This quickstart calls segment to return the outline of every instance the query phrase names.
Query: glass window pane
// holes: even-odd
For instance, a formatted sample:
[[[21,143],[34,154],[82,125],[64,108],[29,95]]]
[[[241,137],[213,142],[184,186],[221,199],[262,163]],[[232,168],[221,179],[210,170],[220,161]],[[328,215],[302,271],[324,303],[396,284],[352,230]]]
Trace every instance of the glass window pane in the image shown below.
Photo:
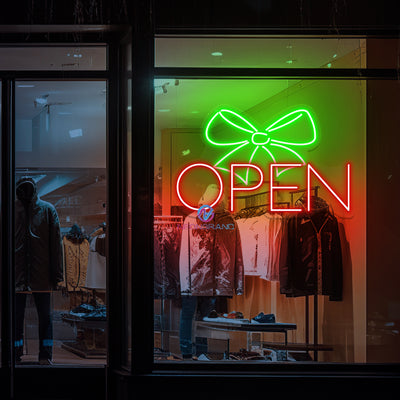
[[[365,68],[365,39],[358,37],[325,38],[317,37],[244,37],[240,38],[200,37],[195,38],[159,37],[155,39],[155,67],[199,67],[224,68]]]
[[[105,46],[80,46],[58,47],[54,46],[48,47],[40,47],[33,46],[29,47],[0,47],[0,70],[103,70],[107,69],[107,50]]]
[[[366,253],[366,81],[353,80],[228,79],[156,79],[155,84],[155,214],[154,218],[155,292],[155,360],[159,362],[186,359],[268,362],[281,361],[301,362],[310,360],[345,363],[366,361],[366,346],[359,346],[367,339]],[[255,167],[235,167],[231,178],[232,164],[250,164]],[[271,183],[270,166],[273,162],[283,165],[273,170]],[[308,188],[310,188],[310,212],[308,208]]]
[[[17,363],[48,363],[48,359],[56,364],[106,364],[106,263],[107,257],[105,244],[107,231],[106,222],[107,185],[106,176],[106,113],[107,93],[105,81],[19,81],[15,83],[16,108],[15,112],[16,208],[15,220],[16,238],[16,258],[15,262],[16,280],[16,336],[15,340]]]

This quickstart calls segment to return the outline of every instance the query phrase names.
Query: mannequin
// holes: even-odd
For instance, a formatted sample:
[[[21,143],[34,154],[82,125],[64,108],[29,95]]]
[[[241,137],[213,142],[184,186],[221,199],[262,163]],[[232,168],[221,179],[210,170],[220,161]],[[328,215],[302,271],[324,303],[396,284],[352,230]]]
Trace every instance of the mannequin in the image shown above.
[[[40,199],[37,193],[37,184],[32,178],[24,177],[19,180],[16,185],[16,200],[15,211],[16,215],[15,226],[16,243],[15,256],[16,290],[16,339],[15,343],[16,361],[20,363],[23,352],[23,325],[27,294],[32,294],[35,302],[39,320],[39,364],[51,364],[52,359],[53,331],[51,312],[51,291],[56,290],[63,280],[62,246],[58,214],[53,205]]]
[[[182,306],[180,322],[180,346],[183,359],[190,359],[193,355],[192,324],[197,310],[197,318],[201,319],[208,315],[211,311],[216,309],[217,301],[235,295],[243,295],[244,273],[240,235],[236,222],[226,208],[226,195],[214,210],[214,219],[205,225],[197,216],[197,212],[192,213],[185,219],[181,242],[180,259],[180,275]],[[219,187],[214,184],[208,186],[198,203],[198,207],[211,204],[219,193]],[[217,227],[232,227],[232,229],[216,228]]]

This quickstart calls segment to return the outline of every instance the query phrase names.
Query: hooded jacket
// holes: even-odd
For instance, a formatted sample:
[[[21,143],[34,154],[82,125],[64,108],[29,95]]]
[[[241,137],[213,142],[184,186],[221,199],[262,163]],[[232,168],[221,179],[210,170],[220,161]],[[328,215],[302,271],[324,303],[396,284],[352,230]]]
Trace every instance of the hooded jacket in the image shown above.
[[[48,291],[56,289],[58,282],[63,282],[62,246],[58,214],[53,205],[40,199],[37,193],[37,186],[34,180],[28,177],[23,177],[16,183],[16,197],[15,212],[16,216],[15,237],[15,257],[16,291]]]
[[[243,294],[244,288],[244,270],[240,234],[237,224],[229,212],[225,210],[223,204],[214,212],[214,218],[208,222],[202,222],[197,216],[197,211],[191,214],[184,220],[181,242],[179,270],[181,290],[181,295],[208,296],[230,296]],[[207,204],[209,191],[208,189],[200,201],[199,205]]]

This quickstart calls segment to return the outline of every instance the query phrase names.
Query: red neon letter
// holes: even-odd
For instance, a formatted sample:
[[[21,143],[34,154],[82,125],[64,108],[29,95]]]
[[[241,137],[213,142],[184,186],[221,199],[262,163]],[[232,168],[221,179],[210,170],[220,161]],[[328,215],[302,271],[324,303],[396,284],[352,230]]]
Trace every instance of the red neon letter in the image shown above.
[[[350,165],[348,162],[347,167],[347,204],[342,201],[339,197],[333,190],[326,182],[316,171],[309,163],[307,166],[307,208],[309,212],[311,207],[310,203],[311,181],[311,170],[316,176],[333,195],[348,212],[350,211]]]
[[[230,206],[231,204],[230,211],[233,212],[234,200],[234,191],[249,191],[258,189],[262,184],[264,179],[263,173],[261,169],[257,166],[252,164],[243,163],[240,163],[236,164],[231,164],[230,169],[231,191],[230,190],[231,199]],[[237,167],[250,167],[255,169],[259,171],[260,176],[260,180],[258,184],[256,186],[252,187],[242,187],[238,188],[234,187],[234,168]]]
[[[296,190],[300,187],[296,186],[275,186],[274,183],[274,168],[285,167],[300,167],[304,164],[270,164],[270,211],[282,211],[282,210],[290,212],[298,212],[302,211],[302,209],[296,208],[288,208],[282,209],[278,208],[274,208],[274,197],[273,195],[274,189],[280,189],[280,190],[284,189],[288,190],[293,189],[291,190]]]
[[[183,204],[190,209],[196,211],[199,209],[191,206],[184,201],[180,192],[180,182],[184,174],[185,173],[190,169],[194,168],[195,167],[204,167],[209,169],[214,172],[214,173],[217,177],[219,181],[220,189],[220,191],[217,198],[214,202],[214,203],[210,205],[210,207],[214,207],[220,200],[223,194],[224,189],[223,186],[223,182],[221,177],[216,169],[210,165],[203,163],[194,163],[196,164],[192,164],[187,167],[179,174],[176,185],[176,191],[179,198],[182,203]]]

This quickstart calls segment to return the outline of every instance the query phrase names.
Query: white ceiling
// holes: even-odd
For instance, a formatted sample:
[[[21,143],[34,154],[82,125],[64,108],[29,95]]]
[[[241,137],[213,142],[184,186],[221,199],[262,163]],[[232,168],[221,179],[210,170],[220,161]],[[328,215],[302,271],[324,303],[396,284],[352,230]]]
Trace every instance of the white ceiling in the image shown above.
[[[333,69],[335,60],[341,58],[352,51],[359,49],[363,44],[363,39],[357,38],[333,38],[329,37],[321,38],[311,37],[307,38],[291,37],[286,38],[276,37],[245,37],[239,38],[227,37],[223,38],[213,37],[198,38],[192,37],[185,38],[169,37],[160,37],[155,40],[155,66],[160,67],[227,67],[272,68],[319,68],[326,67],[330,62]]]

